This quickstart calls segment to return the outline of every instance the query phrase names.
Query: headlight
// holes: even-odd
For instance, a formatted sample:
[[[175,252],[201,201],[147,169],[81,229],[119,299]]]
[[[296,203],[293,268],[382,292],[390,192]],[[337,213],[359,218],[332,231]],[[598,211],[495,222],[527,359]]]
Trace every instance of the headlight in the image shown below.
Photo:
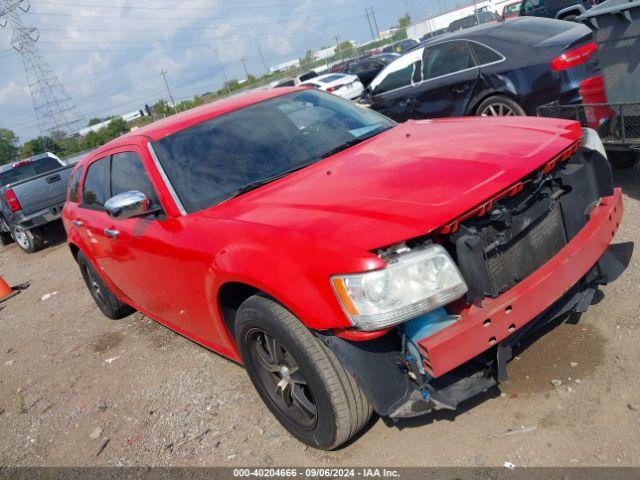
[[[583,128],[583,146],[588,149],[596,151],[602,154],[606,158],[608,158],[604,146],[598,133],[594,130],[590,128]]]
[[[331,278],[333,288],[345,312],[353,326],[361,330],[375,330],[397,324],[449,303],[459,298],[467,292],[467,286],[454,262],[443,247],[439,245],[430,245],[398,256],[383,269],[359,274],[337,275]]]

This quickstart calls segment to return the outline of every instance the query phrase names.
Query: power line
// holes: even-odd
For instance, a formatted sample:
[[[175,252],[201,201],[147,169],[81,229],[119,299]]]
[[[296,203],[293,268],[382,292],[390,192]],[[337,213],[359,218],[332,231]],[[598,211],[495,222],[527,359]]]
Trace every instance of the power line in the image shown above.
[[[22,5],[24,0],[1,0],[0,5],[0,15],[5,21],[1,26],[12,30],[11,46],[21,55],[39,129],[43,135],[58,130],[67,131],[74,130],[82,119],[82,115],[68,94],[60,81],[40,54],[37,44],[39,36],[37,29],[25,27],[21,17],[29,8]]]

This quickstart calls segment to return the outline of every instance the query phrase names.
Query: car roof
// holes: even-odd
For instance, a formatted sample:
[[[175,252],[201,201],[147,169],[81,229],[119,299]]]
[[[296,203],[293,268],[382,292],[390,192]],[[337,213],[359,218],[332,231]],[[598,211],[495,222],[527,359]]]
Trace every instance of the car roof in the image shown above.
[[[155,141],[196,124],[236,110],[244,108],[250,105],[309,87],[284,87],[275,89],[256,90],[232,96],[176,114],[125,134],[107,143],[91,154],[91,158],[98,156],[103,152],[116,146],[128,143],[135,137],[143,136]]]

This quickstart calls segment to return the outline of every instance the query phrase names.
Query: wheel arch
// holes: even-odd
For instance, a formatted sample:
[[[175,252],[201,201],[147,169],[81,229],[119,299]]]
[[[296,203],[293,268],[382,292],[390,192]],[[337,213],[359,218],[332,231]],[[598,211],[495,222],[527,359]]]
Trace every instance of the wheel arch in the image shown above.
[[[487,92],[482,95],[477,97],[471,104],[472,106],[468,110],[467,114],[472,116],[477,114],[477,110],[480,105],[486,100],[491,97],[497,96],[501,96],[506,97],[517,103],[527,112],[527,108],[522,101],[517,95],[512,92],[508,91],[490,91],[492,92]]]
[[[237,312],[241,304],[250,297],[256,294],[263,294],[272,297],[253,285],[237,281],[228,281],[220,286],[217,292],[217,305],[220,316],[230,338],[237,344],[235,337],[235,325]]]

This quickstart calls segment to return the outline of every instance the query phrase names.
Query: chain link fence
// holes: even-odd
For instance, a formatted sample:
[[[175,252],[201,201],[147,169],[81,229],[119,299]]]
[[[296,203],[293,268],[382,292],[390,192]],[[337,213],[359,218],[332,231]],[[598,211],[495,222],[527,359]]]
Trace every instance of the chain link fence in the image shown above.
[[[613,149],[640,149],[640,103],[622,103],[616,104],[558,105],[547,105],[538,108],[538,116],[568,119],[579,121],[583,126],[595,129],[599,134],[606,146]]]

